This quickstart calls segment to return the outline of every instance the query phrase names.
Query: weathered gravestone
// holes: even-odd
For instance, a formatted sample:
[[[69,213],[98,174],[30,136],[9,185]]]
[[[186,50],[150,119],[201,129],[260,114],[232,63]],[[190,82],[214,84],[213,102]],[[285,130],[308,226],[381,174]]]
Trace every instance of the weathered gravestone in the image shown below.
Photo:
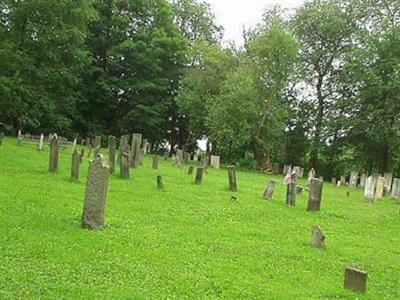
[[[188,175],[192,175],[194,170],[194,167],[193,166],[189,166],[188,173]]]
[[[234,166],[229,166],[227,167],[228,175],[229,189],[233,192],[237,192],[237,188],[236,171],[236,167]]]
[[[41,151],[43,150],[44,136],[42,133],[40,136],[38,147],[38,150]]]
[[[293,169],[294,173],[295,171],[296,177],[296,178],[300,178],[300,176],[299,176],[301,173],[301,168],[299,166],[295,166]]]
[[[365,272],[352,267],[347,267],[345,271],[344,288],[357,292],[361,293],[365,293],[366,291],[366,286],[368,274]]]
[[[375,199],[379,199],[383,198],[384,194],[385,186],[385,178],[381,176],[378,176],[377,182],[376,185],[375,195]]]
[[[178,149],[176,151],[176,162],[179,166],[183,164],[184,162],[184,152],[182,150]]]
[[[111,135],[109,136],[108,137],[108,148],[109,160],[110,174],[114,174],[115,170],[116,149],[116,137],[115,137]]]
[[[300,168],[299,170],[299,174],[298,174],[297,178],[303,178],[304,174],[304,168]]]
[[[155,155],[153,158],[152,167],[154,169],[158,169],[159,167],[159,165],[161,157],[159,155]]]
[[[0,132],[0,147],[2,145],[4,137],[4,132]]]
[[[366,180],[364,190],[364,198],[368,201],[373,201],[375,196],[375,190],[376,184],[375,177],[373,176],[369,176]]]
[[[341,185],[345,186],[346,184],[346,178],[343,174],[340,178]]]
[[[286,175],[291,173],[292,171],[291,165],[286,165],[285,163],[283,170],[283,174]]]
[[[203,175],[204,169],[202,168],[197,168],[195,180],[196,185],[197,184],[201,184],[203,179]]]
[[[384,186],[386,194],[389,195],[390,195],[392,185],[393,175],[392,173],[386,172],[384,174],[385,182]]]
[[[147,154],[149,145],[148,139],[143,139],[142,144],[142,149],[144,154]]]
[[[57,134],[53,134],[51,139],[50,142],[50,146],[49,165],[49,171],[52,172],[56,172],[58,169],[59,154],[59,150],[60,146],[59,141]]]
[[[73,153],[72,152],[71,170],[71,178],[74,179],[78,180],[79,178],[79,169],[81,161],[81,157],[79,153],[77,148],[76,147]]]
[[[313,247],[320,248],[325,248],[325,236],[319,227],[314,225],[312,228],[311,246]]]
[[[206,155],[205,155],[203,159],[203,166],[204,168],[208,168],[210,164],[210,156]]]
[[[358,176],[358,172],[354,171],[352,171],[350,175],[350,185],[351,187],[355,187],[357,186]]]
[[[163,189],[163,185],[162,176],[157,176],[157,185],[158,189]]]
[[[125,179],[129,179],[129,167],[130,169],[129,160],[129,154],[125,152],[122,152],[120,155],[120,174],[121,178]]]
[[[133,133],[132,138],[131,148],[130,157],[130,167],[135,168],[139,166],[141,153],[142,134],[140,133]]]
[[[366,183],[366,179],[367,177],[365,173],[362,173],[360,177],[360,187],[363,188],[364,188]]]
[[[297,187],[295,182],[292,182],[287,184],[286,199],[286,204],[293,206],[295,206],[296,203]]]
[[[220,156],[212,155],[211,154],[210,164],[211,168],[219,169],[220,167]]]
[[[17,143],[18,147],[19,146],[23,143],[22,142],[23,139],[21,130],[18,130]]]
[[[400,199],[400,179],[398,178],[394,178],[393,180],[391,192],[391,197],[395,199]]]
[[[110,173],[109,167],[105,163],[102,155],[98,154],[89,164],[89,168],[86,186],[86,190],[84,204],[82,219],[82,227],[93,230],[94,229],[100,229],[104,227],[104,218],[108,188],[108,184]]]
[[[272,199],[275,188],[275,187],[277,183],[275,180],[271,180],[268,184],[264,191],[263,196],[263,198],[267,200]]]
[[[320,209],[322,197],[323,181],[319,179],[315,178],[310,179],[309,196],[308,202],[307,211],[319,211]]]
[[[97,147],[101,148],[101,136],[97,136],[97,134],[95,137],[94,148],[98,148]]]
[[[331,183],[334,185],[338,184],[337,183],[337,178],[336,177],[332,177],[331,179]]]
[[[148,141],[147,139],[143,139],[142,144],[140,151],[139,161],[139,165],[143,165],[143,162],[145,154],[147,153]]]
[[[308,173],[308,178],[307,176],[308,180],[309,185],[311,180],[313,178],[315,178],[316,174],[316,172],[314,168],[311,168]]]
[[[72,151],[73,153],[75,151],[77,144],[77,138],[74,138],[73,142]]]

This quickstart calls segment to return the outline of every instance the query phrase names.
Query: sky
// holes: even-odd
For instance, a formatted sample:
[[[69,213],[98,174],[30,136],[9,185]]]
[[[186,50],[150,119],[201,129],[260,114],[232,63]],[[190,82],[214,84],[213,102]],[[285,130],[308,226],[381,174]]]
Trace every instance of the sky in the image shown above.
[[[243,26],[249,27],[259,23],[262,19],[262,15],[265,10],[272,7],[277,4],[284,8],[291,9],[293,10],[300,6],[304,3],[304,0],[280,0],[282,1],[274,0],[204,0],[210,4],[216,16],[218,24],[223,26],[225,30],[225,35],[224,40],[227,41],[232,40],[241,46],[243,42],[242,34],[243,30]]]

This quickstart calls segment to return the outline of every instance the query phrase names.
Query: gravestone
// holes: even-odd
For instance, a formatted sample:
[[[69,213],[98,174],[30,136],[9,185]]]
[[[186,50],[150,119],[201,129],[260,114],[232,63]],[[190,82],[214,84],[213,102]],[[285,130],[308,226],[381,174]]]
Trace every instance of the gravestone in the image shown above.
[[[155,155],[153,158],[152,167],[154,169],[158,169],[159,167],[159,165],[161,157],[159,155]]]
[[[157,185],[158,189],[163,189],[163,187],[162,176],[157,176]]]
[[[308,183],[310,184],[311,179],[314,178],[315,178],[316,174],[316,172],[314,168],[311,168],[308,173]]]
[[[163,154],[164,160],[168,160],[169,156],[169,152],[167,151],[166,150]]]
[[[97,147],[101,148],[101,136],[97,136],[96,134],[95,139],[94,148],[98,148]]]
[[[144,155],[148,153],[147,152],[149,144],[148,139],[143,139],[142,144],[142,150]]]
[[[210,164],[210,156],[206,155],[205,155],[203,159],[203,166],[204,168],[208,168]]]
[[[315,178],[310,179],[309,196],[308,202],[307,211],[319,211],[320,209],[322,197],[323,181],[319,179]]]
[[[362,173],[360,177],[360,187],[363,188],[365,187],[366,179],[366,174],[364,173]]]
[[[237,192],[237,188],[236,171],[236,167],[234,166],[229,166],[227,167],[228,175],[229,189],[233,192]]]
[[[398,178],[394,178],[393,181],[391,191],[391,197],[395,199],[400,199],[400,179]]]
[[[99,146],[101,145],[99,145],[95,147],[94,156],[98,156],[96,155],[100,154],[101,147]]]
[[[73,153],[75,151],[77,144],[77,138],[74,138],[73,142],[72,151]]]
[[[53,134],[51,139],[50,142],[50,146],[49,165],[49,170],[50,172],[54,172],[58,171],[59,150],[60,146],[59,141],[57,134]]]
[[[286,200],[286,204],[293,206],[295,206],[296,205],[296,201],[297,187],[295,182],[292,182],[287,184]]]
[[[108,138],[108,148],[109,160],[110,174],[114,174],[115,170],[116,149],[116,137],[109,135]]]
[[[304,168],[300,168],[299,171],[299,173],[297,177],[299,178],[303,178],[304,174]]]
[[[211,156],[210,164],[211,168],[219,169],[220,167],[220,156],[212,155]]]
[[[325,248],[325,236],[319,227],[314,225],[312,229],[311,245],[312,247],[321,248]]]
[[[74,179],[79,180],[79,169],[81,161],[81,157],[79,153],[77,148],[76,147],[74,151],[72,154],[71,171],[71,178]]]
[[[335,185],[337,184],[337,180],[336,177],[332,177],[331,182],[334,186]]]
[[[38,147],[38,150],[41,151],[43,150],[44,136],[42,133],[40,136]]]
[[[108,184],[110,173],[109,166],[105,165],[104,158],[100,153],[89,164],[89,168],[86,186],[86,190],[84,204],[82,219],[82,227],[88,229],[94,230],[95,229],[100,229],[104,227],[104,218],[108,188]]]
[[[129,160],[129,154],[125,152],[122,152],[120,156],[120,175],[122,179],[129,179],[129,167],[130,169]]]
[[[130,167],[135,168],[139,166],[140,160],[141,150],[142,138],[142,134],[140,133],[133,133],[132,138],[132,140],[130,152]]]
[[[184,152],[182,150],[178,149],[176,151],[176,162],[179,166],[180,165],[184,163]]]
[[[300,176],[299,176],[301,172],[301,168],[299,166],[295,166],[293,169],[294,173],[295,171],[296,177],[296,178],[300,178]]]
[[[390,195],[391,191],[393,176],[393,174],[388,172],[386,172],[384,173],[385,183],[385,193],[388,195]]]
[[[365,272],[352,267],[347,267],[345,271],[344,288],[357,292],[361,293],[365,293],[366,291],[366,286],[368,274]]]
[[[195,183],[197,184],[201,184],[203,179],[203,173],[204,169],[202,168],[197,168],[196,176],[195,179]]]
[[[22,143],[23,138],[21,130],[18,130],[17,143],[17,144],[19,147]]]
[[[375,177],[373,176],[369,176],[366,180],[364,190],[364,198],[368,201],[373,201],[375,196],[375,190],[376,184]]]
[[[379,176],[377,180],[375,194],[375,199],[380,199],[384,197],[385,182],[385,178],[381,176]]]
[[[343,175],[340,177],[341,185],[346,186],[346,177]]]
[[[285,163],[283,170],[283,174],[286,175],[291,173],[292,171],[291,165],[286,165]]]
[[[358,172],[354,171],[352,171],[350,175],[350,187],[355,187],[357,186],[358,176]]]
[[[2,145],[4,137],[4,132],[0,132],[0,147]]]
[[[264,191],[263,196],[263,198],[267,200],[272,199],[275,188],[275,187],[277,183],[275,180],[271,180],[268,184]]]
[[[192,175],[194,170],[194,167],[193,166],[189,166],[188,173],[188,175]]]

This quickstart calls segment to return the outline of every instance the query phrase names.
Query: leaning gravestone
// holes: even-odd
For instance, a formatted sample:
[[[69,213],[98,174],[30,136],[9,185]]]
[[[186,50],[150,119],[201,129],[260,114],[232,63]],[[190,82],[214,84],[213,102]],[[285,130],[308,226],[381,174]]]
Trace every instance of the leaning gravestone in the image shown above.
[[[197,184],[201,184],[203,179],[203,173],[204,169],[202,168],[197,168],[196,176],[195,179],[195,183]]]
[[[133,133],[132,138],[131,148],[130,159],[130,167],[135,168],[139,166],[141,153],[142,134],[140,133]]]
[[[161,157],[159,155],[155,155],[153,158],[152,168],[157,170],[159,167],[159,165]]]
[[[55,172],[58,170],[59,150],[60,146],[59,141],[57,134],[53,134],[51,139],[50,142],[50,146],[49,165],[49,171],[51,172]]]
[[[120,175],[122,179],[129,179],[129,167],[130,169],[129,160],[129,154],[125,152],[122,152],[120,155]]]
[[[392,173],[386,172],[384,173],[385,183],[385,192],[389,195],[391,191],[393,177]]]
[[[4,137],[4,132],[0,132],[0,147],[2,145]]]
[[[272,199],[272,198],[277,181],[271,180],[268,184],[263,194],[263,198],[267,200]]]
[[[400,179],[398,178],[394,178],[393,180],[391,192],[391,197],[395,199],[400,199]]]
[[[237,192],[237,185],[236,174],[236,170],[235,166],[228,166],[227,168],[228,172],[228,176],[229,188],[232,192]]]
[[[358,176],[358,172],[354,171],[352,173],[351,171],[350,180],[350,185],[351,187],[355,187],[357,186]]]
[[[286,204],[293,206],[297,205],[296,204],[297,187],[295,182],[292,182],[287,184],[286,200]]]
[[[212,155],[211,154],[210,164],[211,168],[219,169],[220,167],[220,156]]]
[[[376,184],[375,177],[373,176],[369,176],[366,180],[364,190],[364,198],[368,201],[373,201],[375,196],[375,190]]]
[[[43,150],[44,136],[42,133],[40,136],[38,147],[38,150],[41,151]]]
[[[79,169],[81,161],[81,156],[79,153],[77,148],[76,147],[72,155],[71,170],[71,178],[74,179],[78,180],[79,178]]]
[[[311,245],[312,247],[321,248],[325,248],[325,236],[321,230],[318,226],[313,226],[312,231]]]
[[[88,178],[87,178],[85,198],[82,219],[82,227],[93,230],[94,229],[100,229],[104,227],[104,218],[108,188],[108,184],[110,173],[109,167],[105,163],[102,155],[98,154],[89,164]]]
[[[108,137],[108,148],[109,158],[110,174],[112,174],[115,172],[115,168],[116,150],[116,137],[115,137],[111,135],[109,136]]]
[[[311,168],[308,173],[308,183],[310,184],[311,179],[314,178],[315,178],[316,174],[316,172],[314,168]]]
[[[347,267],[345,271],[344,288],[351,290],[356,292],[365,293],[368,274],[366,272],[356,269],[352,267]]]
[[[309,196],[308,202],[307,211],[319,211],[321,203],[322,195],[323,181],[319,179],[315,178],[310,179]]]
[[[384,194],[385,186],[385,178],[381,176],[379,176],[377,180],[375,194],[375,199],[379,199],[383,198]]]

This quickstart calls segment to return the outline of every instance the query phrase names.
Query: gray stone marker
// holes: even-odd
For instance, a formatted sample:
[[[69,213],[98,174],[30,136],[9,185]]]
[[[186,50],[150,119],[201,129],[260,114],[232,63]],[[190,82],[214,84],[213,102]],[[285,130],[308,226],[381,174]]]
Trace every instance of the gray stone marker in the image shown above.
[[[338,184],[337,183],[337,178],[336,177],[332,177],[331,179],[331,183],[334,185]]]
[[[323,181],[319,179],[315,178],[310,179],[309,196],[308,202],[307,211],[319,211],[320,209],[322,197]]]
[[[147,154],[147,152],[149,144],[148,139],[143,139],[142,144],[142,145],[141,149],[143,150],[143,154]]]
[[[158,189],[163,189],[163,185],[162,176],[157,176],[157,185]]]
[[[159,165],[161,157],[158,155],[156,155],[153,157],[152,168],[157,170],[158,168],[159,170]]]
[[[263,196],[264,199],[268,200],[272,199],[275,188],[275,187],[277,183],[275,180],[270,180],[268,184],[264,191]]]
[[[42,151],[43,149],[44,139],[44,135],[42,134],[41,133],[38,145],[38,151]]]
[[[100,153],[89,164],[89,168],[86,186],[86,190],[84,204],[82,219],[82,227],[93,230],[96,229],[100,229],[104,227],[104,218],[108,188],[108,184],[110,173],[109,166],[105,165],[104,158]]]
[[[390,195],[391,191],[393,176],[393,174],[388,172],[385,172],[384,174],[385,182],[384,187],[385,185],[385,193],[388,195]]]
[[[77,148],[76,147],[74,151],[72,154],[71,171],[71,178],[74,179],[79,180],[79,169],[81,161],[81,156],[79,153]]]
[[[361,293],[365,293],[366,291],[367,278],[368,276],[367,272],[362,271],[352,267],[347,267],[345,271],[344,288],[357,292]]]
[[[220,168],[220,156],[212,155],[211,156],[210,164],[211,168],[218,169]]]
[[[195,180],[196,185],[197,184],[201,184],[203,179],[203,176],[204,168],[197,168]]]
[[[358,176],[358,172],[354,171],[352,171],[350,175],[350,187],[355,187],[357,186]]]
[[[2,145],[4,137],[4,132],[0,132],[0,147]]]
[[[49,165],[49,170],[50,172],[54,172],[58,171],[59,151],[60,146],[59,141],[57,134],[53,134],[51,139],[50,142],[50,146]]]
[[[311,246],[313,247],[325,249],[325,236],[319,227],[314,225],[312,228]]]
[[[376,184],[375,177],[373,176],[369,176],[366,180],[364,190],[364,198],[368,201],[373,201],[375,196],[375,190]]]
[[[236,171],[236,167],[234,166],[228,166],[227,169],[228,173],[228,177],[229,187],[230,191],[235,192],[237,192],[237,188]]]
[[[393,181],[391,191],[391,197],[395,199],[400,199],[400,179],[398,178],[394,178]]]
[[[311,179],[314,178],[315,178],[316,174],[316,172],[314,168],[311,168],[308,173],[308,183],[310,184]]]
[[[203,166],[204,168],[208,168],[210,165],[210,156],[206,155],[205,155],[203,159]]]
[[[340,178],[341,185],[345,186],[346,184],[346,178],[343,174]]]
[[[140,162],[141,150],[142,138],[142,134],[140,133],[133,133],[132,138],[131,148],[130,157],[130,167],[135,168],[139,166]]]
[[[298,174],[297,178],[303,178],[304,174],[304,168],[300,168],[299,170],[299,174]]]
[[[17,143],[18,147],[19,146],[23,143],[22,142],[23,139],[21,130],[18,130]]]
[[[94,148],[98,148],[97,147],[101,148],[101,136],[97,136],[97,134],[95,137]]]
[[[301,168],[299,166],[295,166],[293,169],[294,173],[295,171],[296,177],[296,178],[300,178],[300,176],[299,176],[301,173]]]
[[[130,158],[128,153],[124,152],[120,154],[120,175],[122,179],[129,179],[130,175],[129,176],[130,170],[129,172],[130,167],[130,163],[129,162]]]
[[[116,151],[116,137],[109,135],[108,138],[108,148],[109,160],[110,174],[114,174],[115,170]]]
[[[377,180],[375,194],[375,199],[380,199],[384,197],[385,183],[385,178],[381,176],[379,176]]]
[[[360,187],[363,188],[364,188],[366,183],[366,179],[367,177],[365,173],[362,173],[360,177]]]
[[[194,167],[193,166],[189,166],[188,173],[188,175],[192,175],[194,171]]]
[[[293,182],[288,184],[287,185],[286,200],[286,204],[293,206],[297,205],[296,204],[297,187],[295,182]]]
[[[292,169],[291,165],[286,165],[285,163],[283,170],[283,175],[287,175],[288,173],[290,174]]]

